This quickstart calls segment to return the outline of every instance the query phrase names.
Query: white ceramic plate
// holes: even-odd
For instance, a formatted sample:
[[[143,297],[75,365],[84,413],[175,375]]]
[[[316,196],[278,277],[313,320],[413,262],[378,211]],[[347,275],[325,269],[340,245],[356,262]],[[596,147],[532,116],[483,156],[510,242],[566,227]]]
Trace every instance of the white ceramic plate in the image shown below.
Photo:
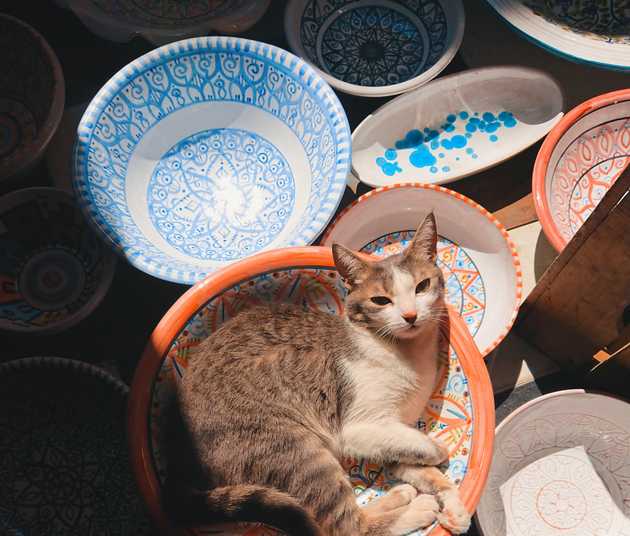
[[[630,71],[630,14],[625,0],[596,1],[590,0],[567,0],[560,2],[549,2],[545,0],[486,0],[510,26],[538,45],[551,52],[574,61],[589,63],[603,68]]]
[[[488,483],[477,512],[477,524],[485,536],[626,536],[630,533],[630,405],[620,400],[600,394],[587,393],[582,390],[567,390],[540,397],[522,406],[501,423],[496,431],[494,458]]]
[[[378,255],[397,253],[407,244],[419,224],[430,210],[434,210],[440,239],[438,245],[438,263],[444,273],[447,301],[462,317],[482,354],[486,355],[495,348],[511,328],[521,302],[522,286],[520,262],[514,246],[505,230],[497,220],[481,206],[460,194],[435,185],[408,184],[386,187],[369,192],[345,209],[331,225],[322,240],[322,245],[331,246],[335,241],[356,250]]]
[[[381,186],[407,181],[441,184],[450,182],[496,165],[527,148],[548,133],[563,115],[563,100],[561,88],[550,76],[540,71],[521,67],[493,67],[468,71],[442,78],[387,103],[365,119],[353,132],[352,167],[359,180],[371,186]]]

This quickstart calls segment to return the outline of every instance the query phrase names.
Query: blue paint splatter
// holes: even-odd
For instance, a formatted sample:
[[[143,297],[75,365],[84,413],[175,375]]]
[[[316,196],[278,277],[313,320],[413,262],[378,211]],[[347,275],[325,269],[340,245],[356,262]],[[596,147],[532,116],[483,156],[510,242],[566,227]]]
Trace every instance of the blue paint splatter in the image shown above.
[[[469,116],[468,112],[464,111],[463,111],[459,113],[459,117],[462,119],[467,119]]]
[[[498,138],[496,135],[492,135],[489,137],[490,141],[495,142],[499,139]]]
[[[397,152],[393,149],[389,149],[385,151],[385,155],[384,155],[387,160],[395,160],[397,156]]]
[[[439,146],[439,141],[437,140],[433,140],[430,145],[431,147],[431,149],[437,149]]]
[[[485,112],[482,116],[483,120],[489,123],[496,121],[495,115],[489,112]]]
[[[452,114],[451,114],[447,116],[447,122],[450,123],[454,123],[456,120],[456,115]]]
[[[409,159],[410,163],[415,167],[420,168],[434,165],[437,160],[434,156],[424,144],[418,146],[416,150],[410,154]]]
[[[384,158],[380,157],[376,159],[376,164],[380,167],[384,174],[388,176],[393,176],[395,173],[403,171],[402,170],[397,162],[389,162]]]
[[[474,149],[470,148],[467,148],[466,151],[467,154],[470,154],[474,153]]]
[[[440,158],[444,158],[445,156],[445,154],[443,153],[439,153],[438,156]]]
[[[448,166],[444,166],[443,168],[442,166],[442,171],[445,172],[446,172],[450,171],[450,167]]]
[[[432,173],[436,173],[438,170],[439,169],[435,166],[432,166],[430,169],[430,170]]]

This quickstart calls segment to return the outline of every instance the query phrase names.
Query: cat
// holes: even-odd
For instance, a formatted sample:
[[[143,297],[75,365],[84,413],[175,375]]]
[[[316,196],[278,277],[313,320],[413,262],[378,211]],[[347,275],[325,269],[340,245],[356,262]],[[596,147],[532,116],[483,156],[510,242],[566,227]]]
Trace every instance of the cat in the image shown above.
[[[437,467],[448,459],[447,447],[419,431],[415,426],[440,376],[439,328],[446,311],[442,273],[436,264],[437,230],[433,213],[428,214],[404,252],[374,261],[339,244],[333,245],[333,260],[348,290],[343,317],[287,305],[257,306],[237,314],[201,343],[191,355],[187,371],[178,389],[173,439],[178,453],[170,456],[165,507],[178,522],[192,524],[231,521],[263,522],[295,536],[400,536],[438,521],[455,535],[467,531],[471,520],[456,488]],[[360,509],[340,460],[347,455],[387,465],[392,475],[404,483],[393,487],[388,494]]]

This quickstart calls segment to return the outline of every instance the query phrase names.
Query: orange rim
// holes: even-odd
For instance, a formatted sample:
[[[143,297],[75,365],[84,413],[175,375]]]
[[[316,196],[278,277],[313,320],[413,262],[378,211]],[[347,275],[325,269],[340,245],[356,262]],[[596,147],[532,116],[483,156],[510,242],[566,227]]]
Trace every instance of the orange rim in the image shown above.
[[[392,189],[424,189],[437,191],[451,196],[474,208],[494,224],[506,241],[511,254],[516,278],[514,309],[510,318],[501,332],[481,353],[484,357],[491,353],[503,340],[507,336],[517,317],[522,300],[523,291],[522,270],[519,256],[515,245],[505,228],[495,216],[482,206],[473,200],[457,192],[435,184],[415,183],[397,183],[372,190],[361,196],[339,213],[337,217],[329,226],[320,243],[331,247],[330,237],[337,224],[358,204],[373,196]]]
[[[178,299],[161,320],[151,335],[133,378],[128,405],[128,438],[132,468],[142,496],[155,523],[162,533],[185,535],[191,533],[185,529],[176,529],[169,521],[161,507],[161,489],[153,464],[149,440],[148,419],[153,382],[171,345],[193,316],[218,294],[240,282],[265,272],[290,268],[325,267],[335,268],[330,247],[300,247],[275,250],[258,254],[233,264],[213,274],[190,289]],[[484,361],[462,320],[456,313],[449,311],[450,323],[450,342],[456,352],[468,379],[473,411],[473,432],[472,447],[467,472],[459,488],[465,505],[472,513],[478,503],[489,471],[494,437],[494,401],[491,383]],[[437,526],[431,535],[448,536],[449,532]]]
[[[532,176],[532,187],[535,209],[545,235],[554,248],[560,253],[568,242],[560,233],[552,217],[545,190],[545,178],[552,154],[556,146],[564,134],[580,119],[593,111],[605,106],[630,99],[630,88],[607,93],[594,97],[575,107],[563,117],[549,133],[545,139],[537,155],[534,165]]]

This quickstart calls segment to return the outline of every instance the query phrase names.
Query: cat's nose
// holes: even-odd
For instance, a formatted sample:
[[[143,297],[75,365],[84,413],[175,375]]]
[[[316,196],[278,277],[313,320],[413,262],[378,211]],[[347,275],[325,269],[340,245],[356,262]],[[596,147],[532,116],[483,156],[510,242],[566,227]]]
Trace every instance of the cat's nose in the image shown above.
[[[412,325],[416,322],[417,318],[417,313],[415,312],[404,312],[403,314],[402,312],[402,317],[408,324]]]

